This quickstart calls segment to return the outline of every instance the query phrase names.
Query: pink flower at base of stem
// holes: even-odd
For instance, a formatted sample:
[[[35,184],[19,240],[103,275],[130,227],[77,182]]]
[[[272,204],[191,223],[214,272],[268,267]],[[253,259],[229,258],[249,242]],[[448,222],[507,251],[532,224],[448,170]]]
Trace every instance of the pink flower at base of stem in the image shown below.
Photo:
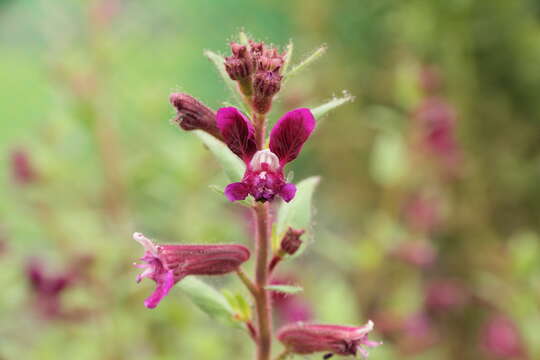
[[[368,333],[373,330],[374,325],[372,321],[368,321],[366,325],[359,327],[332,325],[325,325],[304,323],[300,322],[286,325],[280,329],[277,335],[278,338],[289,352],[297,354],[309,354],[323,352],[345,356],[350,355],[355,356],[359,353],[365,357],[369,356],[366,348],[370,348],[380,346],[380,342],[368,340]]]
[[[154,309],[169,292],[171,288],[185,277],[191,275],[222,275],[236,271],[240,265],[249,259],[250,253],[248,249],[242,245],[232,244],[208,245],[161,245],[155,244],[141,233],[134,233],[133,238],[143,246],[145,250],[144,256],[140,259],[145,263],[134,265],[145,270],[137,276],[137,283],[146,277],[155,281],[157,285],[155,291],[145,301],[145,307]]]

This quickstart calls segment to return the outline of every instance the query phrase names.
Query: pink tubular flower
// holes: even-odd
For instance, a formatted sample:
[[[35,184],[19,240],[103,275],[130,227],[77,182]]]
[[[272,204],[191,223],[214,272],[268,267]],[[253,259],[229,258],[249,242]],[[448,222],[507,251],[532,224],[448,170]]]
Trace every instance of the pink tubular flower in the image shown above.
[[[248,249],[241,245],[232,244],[210,245],[157,245],[140,233],[135,233],[132,237],[144,247],[145,253],[141,260],[147,264],[134,264],[140,268],[144,268],[143,272],[137,276],[137,283],[144,278],[149,278],[155,281],[157,286],[152,295],[145,300],[145,307],[154,309],[168,293],[173,286],[188,275],[222,275],[235,271],[243,263],[249,259],[250,253]]]
[[[372,321],[368,321],[367,325],[360,327],[353,327],[333,325],[328,325],[306,324],[301,322],[288,325],[281,328],[278,333],[278,338],[289,351],[298,354],[310,354],[318,352],[326,352],[337,355],[351,355],[355,356],[359,351],[362,356],[367,357],[368,353],[365,347],[369,348],[378,346],[382,343],[368,340],[368,333],[372,330],[374,325]]]
[[[241,182],[229,184],[225,190],[225,195],[230,201],[243,200],[250,194],[254,197],[256,201],[264,202],[273,200],[277,194],[287,203],[294,198],[296,191],[295,184],[286,183],[283,171],[285,165],[295,159],[301,151],[303,145],[315,128],[315,120],[309,109],[301,108],[286,113],[276,124],[271,131],[269,149],[257,150],[255,136],[255,130],[252,124],[240,111],[233,107],[220,108],[217,113],[217,125],[228,147],[246,163],[246,171]]]
[[[11,152],[11,169],[13,181],[15,184],[23,186],[23,185],[27,185],[37,182],[38,177],[29,155],[28,152],[23,149],[17,149]]]

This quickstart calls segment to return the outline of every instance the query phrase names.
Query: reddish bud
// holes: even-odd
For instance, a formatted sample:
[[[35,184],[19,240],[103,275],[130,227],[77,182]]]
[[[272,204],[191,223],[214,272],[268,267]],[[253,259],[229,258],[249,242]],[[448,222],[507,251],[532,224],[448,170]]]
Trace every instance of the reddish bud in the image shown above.
[[[265,114],[270,110],[273,96],[280,91],[282,77],[277,70],[275,71],[262,71],[255,74],[254,83],[253,82],[254,92],[253,105],[258,113]]]
[[[170,103],[177,109],[177,114],[174,120],[183,130],[189,131],[198,129],[206,132],[222,141],[223,139],[220,132],[216,124],[215,112],[193,97],[187,94],[181,93],[174,93],[170,95]]]
[[[293,255],[300,247],[303,241],[299,238],[305,233],[305,230],[297,230],[289,227],[287,231],[283,237],[281,241],[281,249],[285,254]]]
[[[223,275],[237,270],[241,264],[249,259],[250,253],[246,247],[234,244],[212,245],[157,245],[140,233],[135,233],[132,237],[144,247],[145,253],[141,260],[147,264],[134,264],[140,268],[144,268],[143,272],[136,277],[138,283],[144,278],[149,278],[155,281],[157,285],[156,290],[145,302],[145,306],[149,308],[155,308],[163,297],[167,295],[173,285],[189,275]]]
[[[225,68],[229,76],[232,80],[239,81],[248,78],[252,74],[253,70],[253,66],[251,57],[246,46],[235,43],[230,43],[231,48],[232,56],[225,58]]]
[[[456,280],[448,279],[440,279],[431,282],[427,287],[426,292],[425,304],[428,309],[434,312],[446,312],[452,310],[458,309],[464,306],[468,299],[468,295],[462,284]]]
[[[382,343],[368,340],[368,334],[373,328],[373,322],[369,321],[365,326],[359,327],[353,327],[332,325],[305,324],[300,322],[284,326],[279,331],[277,337],[290,352],[298,354],[310,354],[320,352],[327,352],[333,354],[346,356],[351,355],[355,356],[358,352],[364,356],[368,356],[367,348],[379,346]]]

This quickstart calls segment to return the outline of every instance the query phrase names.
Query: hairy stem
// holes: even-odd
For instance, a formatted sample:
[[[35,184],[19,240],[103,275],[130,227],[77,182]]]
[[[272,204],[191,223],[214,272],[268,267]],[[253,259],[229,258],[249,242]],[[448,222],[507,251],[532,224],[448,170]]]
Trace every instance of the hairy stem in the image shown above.
[[[269,203],[257,203],[254,207],[255,218],[256,222],[256,280],[257,292],[255,299],[257,314],[258,335],[257,360],[269,360],[271,353],[271,337],[272,333],[271,318],[271,306],[266,288],[268,281],[268,265],[270,249]]]
[[[291,356],[292,355],[286,348],[282,353],[281,352],[279,356],[278,354],[278,357],[274,360],[284,360]]]
[[[259,114],[255,112],[253,116],[253,120],[255,128],[255,133],[257,148],[259,150],[263,149],[265,146],[265,141],[266,123],[266,119],[265,115],[261,114]]]

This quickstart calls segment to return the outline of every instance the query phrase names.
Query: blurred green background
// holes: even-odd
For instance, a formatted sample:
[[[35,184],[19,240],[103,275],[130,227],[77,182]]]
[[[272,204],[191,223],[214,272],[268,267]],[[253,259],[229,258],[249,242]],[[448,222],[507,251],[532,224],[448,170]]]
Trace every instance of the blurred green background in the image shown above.
[[[323,177],[315,197],[314,239],[300,258],[283,264],[278,275],[305,287],[296,304],[315,321],[348,324],[376,321],[372,338],[385,343],[370,354],[373,359],[536,359],[540,357],[540,105],[540,2],[536,0],[411,0],[163,1],[1,0],[0,5],[0,265],[0,359],[251,359],[253,347],[244,331],[213,320],[197,309],[182,290],[175,288],[156,310],[146,310],[142,302],[154,287],[150,280],[135,284],[136,269],[130,264],[143,254],[130,235],[137,230],[161,241],[189,243],[239,242],[251,247],[247,214],[208,188],[227,183],[218,165],[196,137],[169,123],[174,114],[167,97],[175,90],[190,93],[216,109],[231,98],[213,65],[202,55],[205,48],[226,54],[230,42],[242,28],[255,38],[283,47],[293,38],[295,64],[323,43],[328,45],[327,55],[288,82],[270,116],[271,120],[298,106],[316,106],[347,90],[357,99],[327,114],[297,160],[290,166],[296,181],[315,174]],[[26,270],[30,258],[41,260],[45,273],[77,273],[77,281],[61,292],[61,305],[44,308],[48,295],[33,288]],[[243,290],[234,276],[204,280],[219,289]],[[288,321],[286,302],[275,326]]]

